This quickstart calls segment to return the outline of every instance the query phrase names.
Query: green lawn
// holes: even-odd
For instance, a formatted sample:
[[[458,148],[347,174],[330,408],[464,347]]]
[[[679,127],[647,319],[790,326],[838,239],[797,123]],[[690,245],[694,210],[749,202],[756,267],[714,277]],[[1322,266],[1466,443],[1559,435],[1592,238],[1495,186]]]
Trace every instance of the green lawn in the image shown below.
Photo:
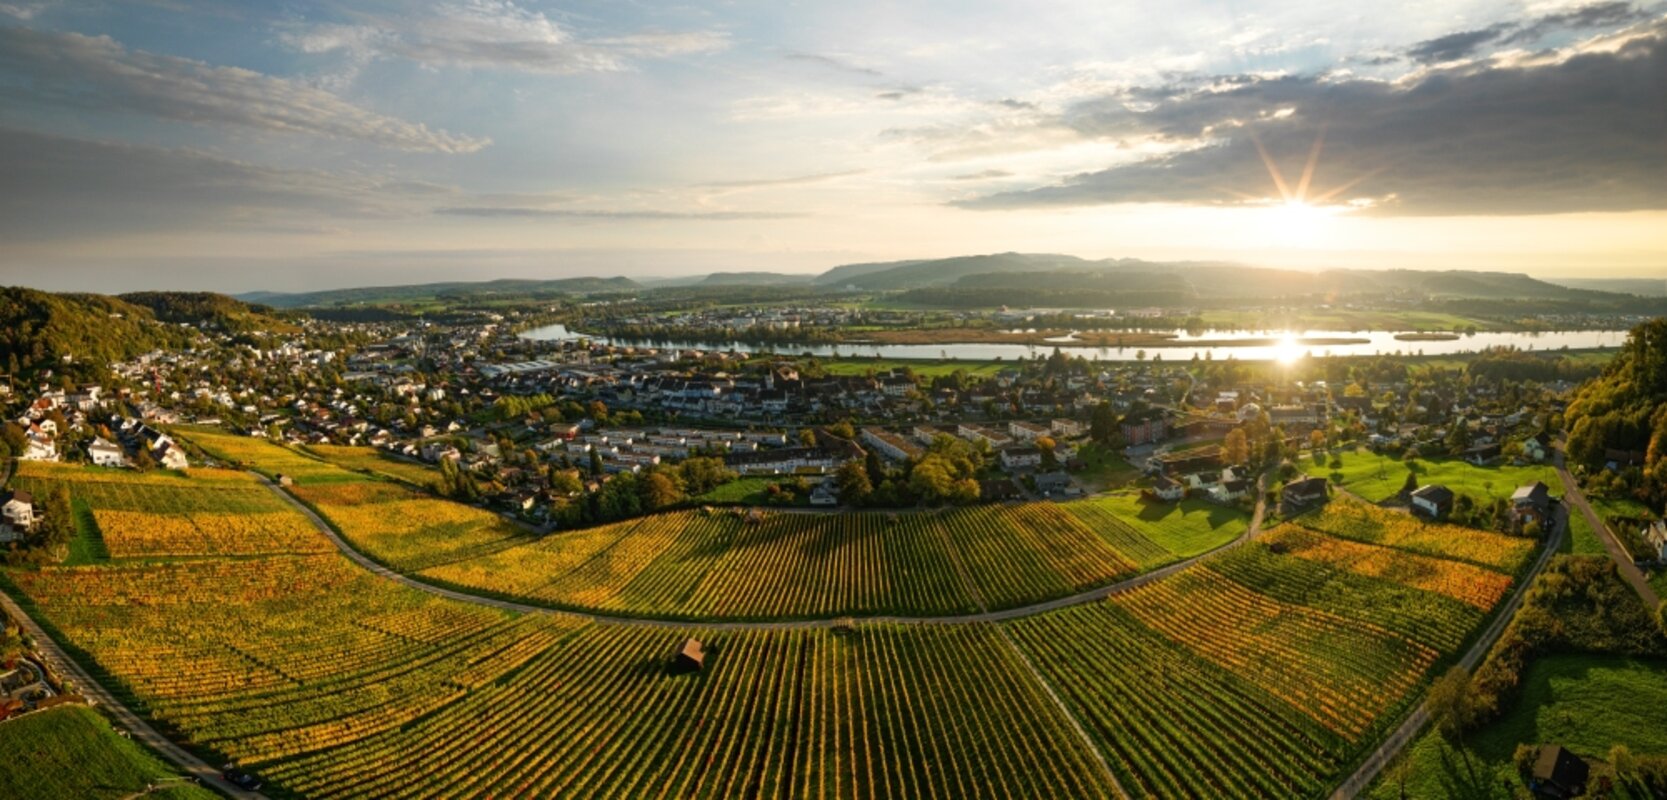
[[[1508,498],[1518,486],[1538,480],[1547,483],[1555,492],[1561,485],[1551,465],[1477,467],[1458,459],[1427,460],[1420,459],[1414,462],[1419,484],[1442,484],[1459,494],[1469,495],[1479,500],[1485,497]],[[1331,468],[1329,457],[1326,464],[1310,464],[1307,472],[1325,477],[1372,502],[1380,502],[1399,493],[1405,483],[1409,467],[1402,461],[1373,453],[1363,448],[1342,453],[1342,468]]]
[[[1095,505],[1131,523],[1147,538],[1183,558],[1194,556],[1217,548],[1240,535],[1248,528],[1250,518],[1239,510],[1196,499],[1188,499],[1175,503],[1143,501],[1138,493],[1122,492],[1098,496],[1074,502]]]
[[[1141,472],[1130,464],[1115,451],[1103,447],[1097,444],[1088,444],[1079,449],[1078,457],[1086,464],[1084,469],[1073,474],[1089,492],[1098,492],[1122,486],[1138,478]]]
[[[100,714],[86,706],[64,706],[0,723],[0,741],[3,745],[5,766],[0,769],[0,797],[22,800],[58,800],[62,798],[124,798],[144,791],[147,785],[179,778],[179,773],[138,744],[119,735]],[[220,796],[206,789],[182,782],[178,784],[168,783],[168,790],[153,792],[145,797],[179,800],[211,800]]]
[[[1524,674],[1521,697],[1503,717],[1467,738],[1464,755],[1428,732],[1409,750],[1407,797],[1512,798],[1509,788],[1521,785],[1511,761],[1517,743],[1559,743],[1591,761],[1603,761],[1612,745],[1625,744],[1636,754],[1667,755],[1667,663],[1614,656],[1554,655],[1536,658]],[[1368,795],[1373,798],[1398,798],[1399,785],[1391,779],[1380,779]],[[1641,793],[1617,792],[1616,797],[1644,798]]]
[[[742,477],[719,486],[704,494],[691,498],[692,502],[699,503],[756,504],[762,505],[767,502],[767,487],[779,479],[767,477]]]
[[[959,370],[964,370],[968,375],[986,377],[996,375],[1004,369],[1012,369],[1014,364],[988,361],[930,360],[912,360],[861,358],[823,358],[815,359],[832,375],[864,375],[871,371],[881,372],[908,367],[918,376],[931,377],[950,375]]]

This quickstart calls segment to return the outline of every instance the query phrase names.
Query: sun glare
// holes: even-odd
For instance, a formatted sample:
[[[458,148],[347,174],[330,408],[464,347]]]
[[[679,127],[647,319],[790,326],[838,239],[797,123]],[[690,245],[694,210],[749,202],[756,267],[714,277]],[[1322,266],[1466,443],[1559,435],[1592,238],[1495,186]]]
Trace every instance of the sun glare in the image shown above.
[[[1289,244],[1301,244],[1313,241],[1320,234],[1328,215],[1326,209],[1298,200],[1292,200],[1271,206],[1272,228],[1280,240]]]
[[[1303,355],[1299,342],[1294,336],[1286,335],[1274,346],[1275,357],[1278,362],[1285,365],[1295,364]]]

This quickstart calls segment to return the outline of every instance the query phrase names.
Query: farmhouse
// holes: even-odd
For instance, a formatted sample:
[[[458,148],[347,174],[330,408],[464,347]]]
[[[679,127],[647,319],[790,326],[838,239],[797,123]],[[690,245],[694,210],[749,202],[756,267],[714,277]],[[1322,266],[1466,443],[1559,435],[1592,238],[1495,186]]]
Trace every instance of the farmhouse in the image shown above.
[[[1447,487],[1435,484],[1430,484],[1418,488],[1411,493],[1411,504],[1414,510],[1422,513],[1431,519],[1441,519],[1452,510],[1454,495]]]
[[[673,663],[675,669],[687,672],[698,671],[704,668],[705,655],[703,645],[699,640],[691,637],[684,641],[675,655]]]
[[[1550,503],[1549,488],[1542,482],[1536,481],[1518,488],[1512,495],[1512,519],[1518,530],[1535,523],[1543,529],[1547,526]]]

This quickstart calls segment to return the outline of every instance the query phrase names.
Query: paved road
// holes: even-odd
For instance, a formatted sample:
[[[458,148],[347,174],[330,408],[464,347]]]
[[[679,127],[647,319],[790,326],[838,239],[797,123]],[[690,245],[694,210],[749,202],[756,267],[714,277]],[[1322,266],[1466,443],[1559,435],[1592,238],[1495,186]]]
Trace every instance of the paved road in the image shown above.
[[[1227,551],[1258,536],[1265,503],[1259,498],[1250,526],[1243,535],[1214,550],[1116,583],[1048,601],[1010,609],[952,616],[915,617],[911,616],[845,616],[823,619],[776,621],[736,621],[732,622],[676,621],[557,609],[461,592],[420,581],[379,564],[350,545],[322,517],[261,475],[260,481],[306,517],[351,560],[376,575],[418,590],[460,601],[521,613],[561,613],[602,623],[666,629],[682,629],[693,627],[716,630],[799,630],[838,627],[849,622],[933,625],[953,625],[1011,620],[1098,600],[1141,586],[1184,569],[1211,555]]]
[[[1546,543],[1539,557],[1519,583],[1505,606],[1471,648],[1460,659],[1459,665],[1472,672],[1480,663],[1508,625],[1525,599],[1527,589],[1556,553],[1568,531],[1568,512],[1566,506],[1561,506],[1560,524]],[[1413,742],[1430,720],[1427,710],[1420,704],[1332,795],[1332,800],[1350,800],[1366,790],[1379,773],[1404,749]]]
[[[238,800],[260,800],[264,795],[243,790],[224,780],[219,771],[164,737],[124,705],[86,672],[8,595],[0,592],[0,604],[14,619],[19,620],[38,648],[50,668],[74,682],[76,691],[96,705],[102,706],[131,736],[206,785]]]
[[[1658,608],[1661,602],[1660,598],[1636,564],[1627,549],[1589,504],[1572,476],[1567,472],[1559,449],[1556,467],[1557,471],[1565,486],[1564,505],[1570,505],[1583,515],[1616,565],[1619,573],[1635,590],[1651,610]]]

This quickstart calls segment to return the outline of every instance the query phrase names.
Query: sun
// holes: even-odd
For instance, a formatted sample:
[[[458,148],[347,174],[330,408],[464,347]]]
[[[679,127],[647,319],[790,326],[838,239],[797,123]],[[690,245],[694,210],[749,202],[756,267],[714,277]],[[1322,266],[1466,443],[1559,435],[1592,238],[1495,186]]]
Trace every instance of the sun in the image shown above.
[[[1282,365],[1292,365],[1304,356],[1299,343],[1293,335],[1285,335],[1274,346],[1275,359]]]
[[[1312,242],[1323,234],[1327,222],[1330,216],[1326,208],[1309,204],[1300,200],[1294,199],[1270,205],[1270,230],[1279,240],[1287,244],[1303,244]]]

